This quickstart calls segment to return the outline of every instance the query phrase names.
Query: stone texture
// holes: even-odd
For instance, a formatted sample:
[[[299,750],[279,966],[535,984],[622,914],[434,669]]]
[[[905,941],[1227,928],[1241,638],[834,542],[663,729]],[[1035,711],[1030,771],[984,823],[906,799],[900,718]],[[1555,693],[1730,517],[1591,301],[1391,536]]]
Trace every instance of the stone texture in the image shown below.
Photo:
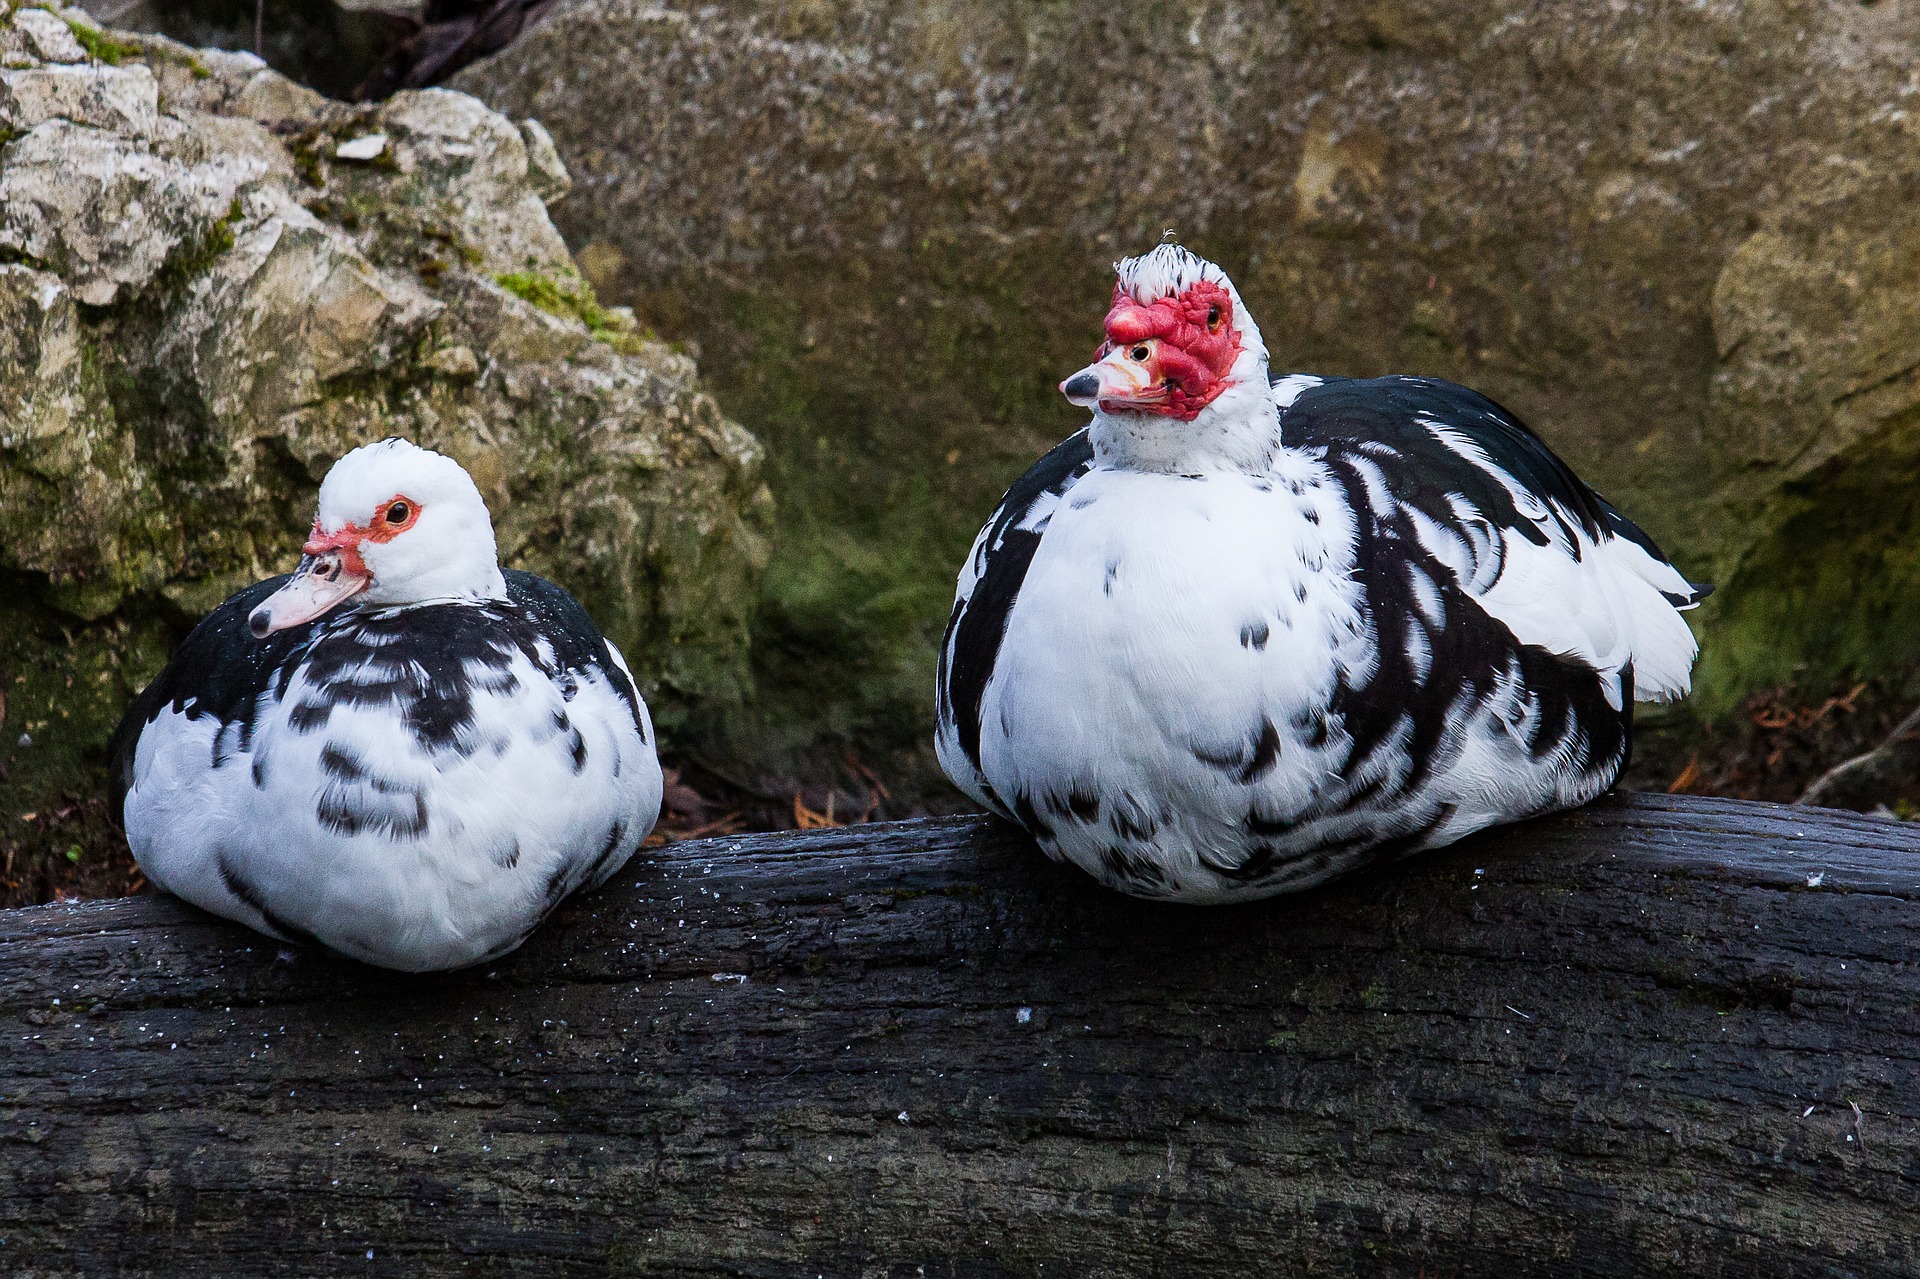
[[[148,68],[137,65],[125,68],[54,65],[0,72],[0,126],[23,132],[54,118],[143,137],[154,132],[158,123],[157,83]]]
[[[1052,389],[1095,345],[1110,259],[1152,245],[1168,227],[1233,271],[1283,367],[1352,374],[1414,371],[1456,378],[1507,402],[1719,593],[1698,617],[1707,642],[1697,706],[1715,714],[1756,686],[1904,669],[1920,657],[1912,571],[1920,566],[1920,344],[1913,104],[1920,10],[1891,3],[1442,0],[1251,5],[1235,0],[1129,5],[753,0],[566,0],[512,46],[454,81],[508,114],[541,118],[578,183],[556,215],[590,278],[662,332],[695,342],[722,402],[766,439],[784,533],[768,592],[764,715],[741,730],[794,759],[824,730],[864,749],[925,739],[933,652],[966,543],[1009,479],[1077,420]]]
[[[0,265],[0,416],[0,448],[17,451],[36,442],[72,439],[75,419],[87,412],[82,374],[80,328],[72,293],[56,276],[17,264]]]
[[[56,268],[86,304],[111,305],[123,286],[140,287],[150,282],[177,248],[206,236],[224,215],[241,184],[258,175],[252,165],[185,164],[143,140],[58,117],[42,122],[6,146],[0,177],[0,245]]]
[[[86,51],[68,25],[55,13],[43,8],[22,8],[11,25],[26,38],[28,48],[41,59],[56,63],[78,63],[86,60]]]
[[[669,731],[693,706],[739,696],[745,676],[746,619],[769,533],[759,445],[698,387],[695,364],[594,300],[542,203],[567,181],[550,143],[530,162],[527,139],[545,136],[450,90],[402,95],[378,107],[346,108],[285,81],[254,58],[92,29],[76,14],[0,8],[0,30],[16,63],[0,74],[0,117],[12,135],[0,152],[0,882],[10,900],[44,894],[48,854],[84,866],[107,852],[98,752],[127,698],[151,675],[186,625],[239,586],[293,565],[320,478],[342,451],[392,433],[450,452],[473,473],[494,512],[503,558],[572,588],[622,647]],[[88,36],[80,61],[55,64],[31,53],[45,19]],[[362,161],[336,160],[339,144],[380,132],[389,143]]]

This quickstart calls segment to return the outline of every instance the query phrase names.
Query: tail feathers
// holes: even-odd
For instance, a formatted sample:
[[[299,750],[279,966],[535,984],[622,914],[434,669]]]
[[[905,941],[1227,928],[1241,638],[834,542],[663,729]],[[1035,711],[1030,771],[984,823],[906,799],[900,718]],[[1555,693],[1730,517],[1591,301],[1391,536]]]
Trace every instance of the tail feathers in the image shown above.
[[[1690,582],[1671,564],[1651,537],[1609,503],[1602,499],[1600,503],[1607,529],[1615,539],[1629,543],[1643,551],[1650,564],[1635,566],[1639,575],[1658,587],[1669,603],[1677,609],[1689,609],[1695,607],[1714,591],[1714,585]]]
[[[1688,583],[1689,589],[1686,593],[1662,592],[1667,601],[1678,611],[1688,611],[1696,607],[1715,591],[1715,585],[1710,583]]]
[[[1681,612],[1697,606],[1707,592],[1686,580],[1671,564],[1649,552],[1641,540],[1614,537],[1602,543],[1600,551],[1612,569],[1615,604],[1626,630],[1627,647],[1633,664],[1635,701],[1664,702],[1684,696],[1691,688],[1691,667],[1698,652],[1698,644]]]
[[[1669,562],[1651,537],[1602,498],[1601,508],[1610,537],[1602,544],[1612,562],[1631,575],[1622,605],[1629,629],[1637,701],[1666,702],[1685,695],[1691,687],[1691,665],[1698,653],[1698,644],[1680,613],[1697,607],[1714,589],[1712,585],[1692,583]]]

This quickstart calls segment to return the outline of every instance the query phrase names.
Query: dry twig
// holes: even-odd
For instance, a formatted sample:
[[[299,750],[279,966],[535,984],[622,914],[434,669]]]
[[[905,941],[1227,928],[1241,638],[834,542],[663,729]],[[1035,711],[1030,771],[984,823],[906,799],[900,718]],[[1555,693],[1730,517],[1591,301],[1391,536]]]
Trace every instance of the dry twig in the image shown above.
[[[1916,708],[1900,721],[1881,743],[1869,751],[1846,760],[1822,773],[1800,796],[1794,803],[1802,805],[1816,805],[1843,778],[1870,764],[1889,757],[1897,746],[1920,728],[1920,708]]]

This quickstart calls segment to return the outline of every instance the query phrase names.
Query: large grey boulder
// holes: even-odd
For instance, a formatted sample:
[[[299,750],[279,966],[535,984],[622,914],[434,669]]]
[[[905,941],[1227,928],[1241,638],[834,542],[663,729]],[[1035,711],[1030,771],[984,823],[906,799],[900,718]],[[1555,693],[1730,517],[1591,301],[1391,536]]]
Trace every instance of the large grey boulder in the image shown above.
[[[329,103],[248,57],[102,31],[77,10],[0,7],[0,531],[0,881],[0,901],[114,888],[98,753],[128,696],[150,676],[186,626],[238,586],[292,566],[320,478],[340,452],[392,433],[450,452],[473,473],[494,512],[503,558],[569,586],[623,648],[669,730],[697,706],[739,697],[746,674],[746,624],[769,532],[759,444],[698,387],[694,362],[596,301],[546,212],[569,182],[545,132],[447,89],[405,94],[372,109]]]
[[[1697,706],[1716,714],[1756,687],[1903,670],[1920,657],[1920,324],[1920,162],[1912,69],[1920,57],[1920,11],[1903,4],[1701,3],[1690,5],[1371,0],[1256,6],[1217,0],[1071,5],[562,0],[540,25],[454,82],[509,114],[540,117],[578,182],[557,218],[592,279],[663,332],[697,342],[722,403],[765,438],[784,530],[765,621],[827,708],[818,720],[850,738],[924,738],[933,647],[968,538],[1023,464],[1077,424],[1052,388],[1096,343],[1110,259],[1154,244],[1167,227],[1230,267],[1282,366],[1348,374],[1416,371],[1467,381],[1510,405],[1719,593],[1699,617],[1706,643]],[[806,741],[812,704],[766,703],[772,743]]]

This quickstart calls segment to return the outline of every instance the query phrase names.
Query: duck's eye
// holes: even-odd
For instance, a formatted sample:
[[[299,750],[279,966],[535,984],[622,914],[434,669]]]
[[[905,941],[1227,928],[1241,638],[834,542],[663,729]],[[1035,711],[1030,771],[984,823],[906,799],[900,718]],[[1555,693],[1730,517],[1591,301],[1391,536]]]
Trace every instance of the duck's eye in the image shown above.
[[[1221,321],[1221,309],[1217,303],[1210,306],[1207,317],[1207,326],[1210,331],[1217,331]]]
[[[407,502],[396,501],[387,508],[384,518],[388,524],[395,526],[404,525],[413,513]]]
[[[1138,362],[1143,362],[1148,358],[1149,352],[1149,348],[1145,345],[1138,345],[1131,349],[1129,354],[1132,359]]]

